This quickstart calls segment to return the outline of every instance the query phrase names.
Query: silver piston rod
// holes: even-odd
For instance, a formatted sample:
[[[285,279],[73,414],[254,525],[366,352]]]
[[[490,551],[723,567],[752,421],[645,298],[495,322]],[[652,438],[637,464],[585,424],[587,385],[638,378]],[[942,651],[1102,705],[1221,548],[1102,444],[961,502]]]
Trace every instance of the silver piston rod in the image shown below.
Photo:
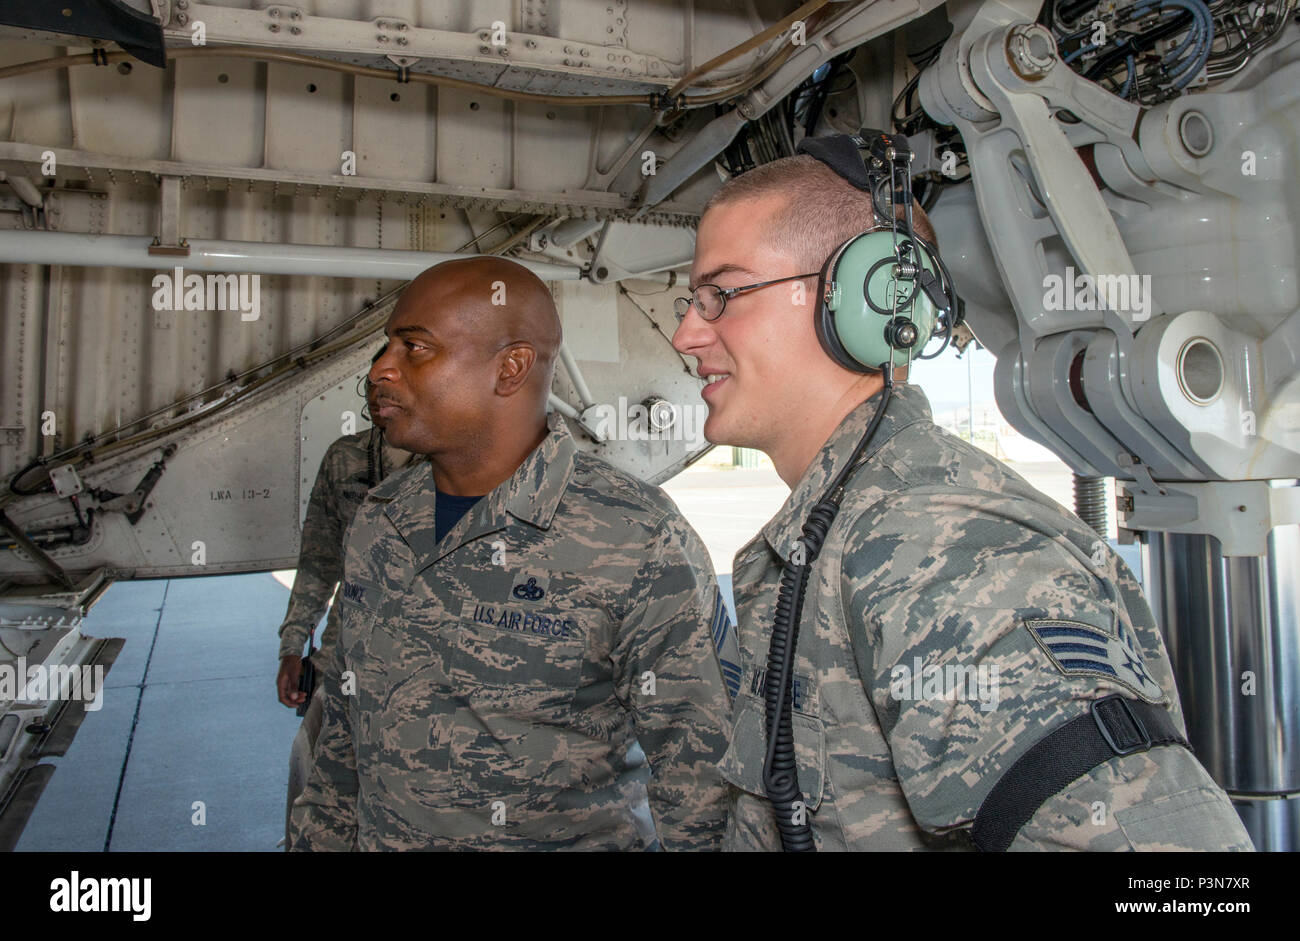
[[[1231,796],[1258,850],[1295,851],[1300,848],[1300,616],[1300,525],[1277,526],[1268,537],[1267,555],[1223,557],[1218,539],[1208,535],[1148,532],[1143,554],[1144,586],[1167,643],[1191,743],[1198,758]]]

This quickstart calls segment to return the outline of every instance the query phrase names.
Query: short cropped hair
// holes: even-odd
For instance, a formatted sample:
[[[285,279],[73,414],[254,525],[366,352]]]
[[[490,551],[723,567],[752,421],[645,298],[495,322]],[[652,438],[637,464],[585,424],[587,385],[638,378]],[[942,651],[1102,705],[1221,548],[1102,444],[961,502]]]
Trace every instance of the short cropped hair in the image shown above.
[[[841,243],[869,229],[882,227],[873,210],[870,194],[858,189],[813,156],[801,154],[766,163],[731,178],[706,203],[704,213],[717,206],[779,194],[786,196],[785,202],[766,220],[768,241],[794,259],[804,271],[819,271],[826,260]],[[918,235],[937,247],[935,233],[925,212],[913,202],[913,226]],[[900,206],[895,213],[901,217],[902,211]]]

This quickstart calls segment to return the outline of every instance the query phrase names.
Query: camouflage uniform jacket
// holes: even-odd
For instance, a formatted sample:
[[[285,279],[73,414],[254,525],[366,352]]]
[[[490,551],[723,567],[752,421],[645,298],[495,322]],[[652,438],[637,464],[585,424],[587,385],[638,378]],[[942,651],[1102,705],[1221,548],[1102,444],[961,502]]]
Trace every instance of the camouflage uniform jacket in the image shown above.
[[[794,660],[793,722],[799,777],[819,849],[969,849],[968,826],[1000,775],[1044,735],[1087,711],[1090,701],[1115,693],[1166,706],[1181,732],[1184,723],[1164,643],[1132,573],[1095,532],[986,453],[935,426],[921,388],[899,385],[860,467],[851,474],[839,513],[811,570]],[[1170,744],[1105,762],[1047,800],[1018,834],[1011,849],[1251,849],[1249,838],[1224,793],[1185,747]],[[765,746],[763,679],[783,559],[791,556],[810,510],[851,456],[880,400],[879,394],[850,412],[816,457],[781,510],[735,557],[733,574],[743,673],[731,744],[721,769],[731,784],[726,849],[781,849],[762,781]],[[1070,653],[1082,636],[1091,654]]]
[[[330,604],[342,574],[345,533],[370,486],[369,447],[371,436],[378,431],[373,428],[355,434],[342,436],[331,444],[322,459],[312,490],[302,528],[298,566],[285,618],[279,629],[281,640],[279,657],[303,654],[306,642],[329,606],[329,613],[321,641],[321,651],[313,660],[328,664],[332,645],[338,631],[338,607]],[[408,460],[410,455],[382,444],[383,469],[377,469],[377,476]]]
[[[344,608],[334,670],[328,671],[323,724],[311,779],[293,811],[294,849],[626,849],[640,846],[636,823],[616,782],[633,738],[639,740],[650,763],[649,801],[663,849],[718,849],[725,821],[724,788],[716,767],[725,749],[730,700],[711,634],[728,621],[707,551],[664,492],[579,451],[561,420],[552,415],[549,434],[509,479],[485,496],[437,543],[433,473],[426,464],[399,474],[373,490],[358,513],[349,537],[340,607]]]

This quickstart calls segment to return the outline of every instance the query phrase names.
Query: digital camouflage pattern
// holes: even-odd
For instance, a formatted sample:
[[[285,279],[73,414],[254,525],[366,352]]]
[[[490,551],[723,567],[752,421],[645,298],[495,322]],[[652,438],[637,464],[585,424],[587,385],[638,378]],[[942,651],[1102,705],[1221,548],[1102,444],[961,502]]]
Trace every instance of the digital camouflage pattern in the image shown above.
[[[1091,701],[1116,692],[1167,706],[1180,732],[1185,728],[1165,646],[1138,585],[1125,564],[1093,530],[986,453],[935,426],[922,389],[898,384],[864,462],[851,475],[840,510],[810,576],[796,649],[793,722],[799,773],[817,846],[823,850],[974,849],[967,832],[980,805],[1004,771],[1043,736],[1087,711]],[[1253,849],[1226,795],[1185,747],[1169,745],[1105,762],[1044,803],[1016,837],[1012,850]],[[731,784],[726,848],[779,850],[781,844],[761,782],[766,738],[762,683],[783,558],[791,556],[809,511],[854,451],[880,400],[879,394],[853,411],[830,438],[777,515],[735,558],[733,576],[744,678],[735,706],[733,740],[721,768]]]
[[[324,455],[313,486],[303,526],[298,567],[285,619],[280,628],[280,659],[291,654],[302,655],[306,643],[328,605],[329,612],[319,648],[312,661],[320,666],[329,665],[338,628],[338,606],[330,603],[342,574],[345,534],[373,478],[382,479],[392,470],[413,460],[411,455],[384,442],[377,427],[334,440]],[[311,699],[291,748],[286,803],[286,847],[289,843],[291,807],[307,780],[322,714],[321,685],[324,670],[318,670]]]
[[[435,489],[429,465],[408,469],[373,490],[359,510],[348,539],[335,666],[326,675],[323,726],[308,787],[293,809],[294,850],[399,849],[632,849],[642,845],[628,799],[618,788],[628,748],[638,739],[650,763],[649,800],[661,846],[667,850],[719,848],[725,821],[724,788],[716,766],[724,751],[730,703],[713,637],[722,603],[706,549],[667,495],[579,451],[560,418],[552,415],[549,434],[511,477],[473,507],[438,544],[435,538]]]
[[[368,448],[372,435],[379,436],[374,427],[358,433],[342,436],[331,444],[322,459],[311,493],[302,529],[298,567],[285,618],[279,629],[281,640],[279,657],[303,654],[306,642],[329,607],[329,613],[321,641],[321,652],[314,659],[326,664],[338,629],[337,606],[330,604],[343,570],[344,535],[370,486],[370,462]],[[382,469],[376,468],[376,476],[380,478],[411,459],[409,454],[382,443]]]

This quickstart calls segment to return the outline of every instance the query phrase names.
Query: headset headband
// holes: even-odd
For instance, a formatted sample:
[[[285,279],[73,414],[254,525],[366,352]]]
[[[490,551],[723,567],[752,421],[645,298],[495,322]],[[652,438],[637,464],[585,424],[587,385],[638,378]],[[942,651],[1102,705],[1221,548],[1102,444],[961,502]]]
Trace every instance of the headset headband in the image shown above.
[[[855,188],[870,195],[875,225],[840,245],[826,260],[819,279],[818,309],[813,323],[824,349],[837,363],[851,370],[870,370],[897,355],[924,358],[919,351],[932,336],[943,336],[945,349],[954,323],[961,319],[954,290],[936,248],[914,233],[911,182],[912,151],[906,137],[865,128],[855,135],[842,134],[801,140],[796,152],[814,157]],[[923,302],[924,312],[914,304]]]
[[[835,135],[826,137],[804,138],[795,149],[797,154],[807,154],[822,162],[838,175],[860,190],[871,192],[871,182],[861,152],[868,146],[866,139],[858,135]]]

